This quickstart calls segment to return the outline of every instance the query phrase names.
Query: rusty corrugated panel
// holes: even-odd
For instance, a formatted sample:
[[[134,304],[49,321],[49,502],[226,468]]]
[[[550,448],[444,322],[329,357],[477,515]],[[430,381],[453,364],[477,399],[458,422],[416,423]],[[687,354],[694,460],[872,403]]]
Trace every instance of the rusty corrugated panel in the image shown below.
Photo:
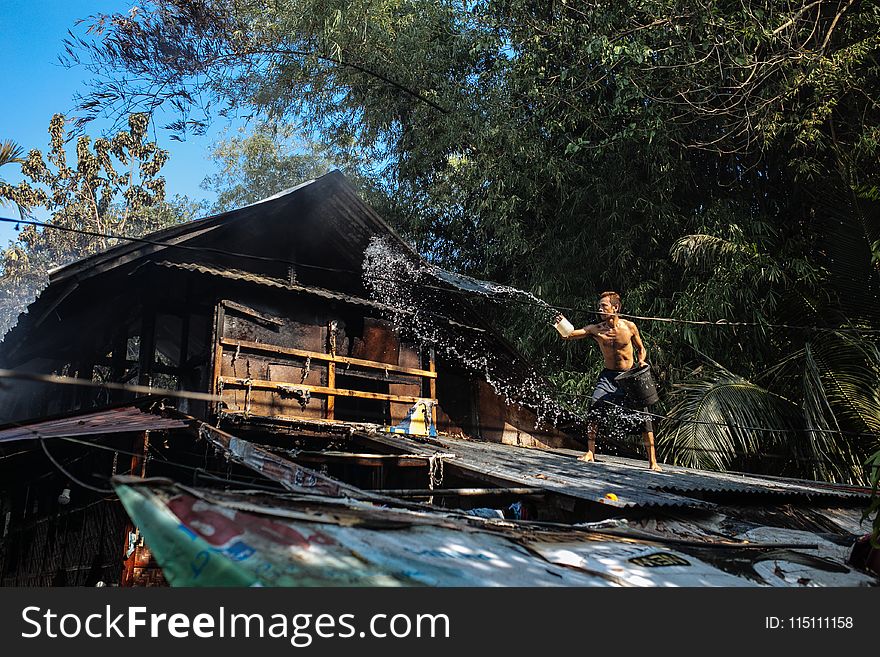
[[[870,498],[870,490],[865,488],[839,485],[823,482],[816,482],[745,474],[701,471],[692,471],[678,472],[685,469],[680,468],[675,470],[678,475],[674,482],[663,488],[670,491],[681,493],[725,493],[762,496],[768,495],[781,496],[799,496],[833,498],[844,500],[866,500]]]
[[[199,436],[211,444],[224,450],[228,457],[293,491],[310,492],[336,497],[348,495],[357,496],[367,496],[362,491],[314,470],[299,465],[281,455],[276,454],[261,446],[238,438],[221,430],[204,423],[199,423]]]
[[[230,280],[242,281],[257,285],[307,294],[326,299],[338,300],[354,305],[358,305],[383,310],[390,310],[390,307],[384,304],[353,296],[331,291],[323,288],[309,287],[293,284],[277,279],[263,276],[240,270],[220,268],[198,263],[179,263],[167,261],[162,261],[154,263],[162,267],[174,269],[179,269]]]
[[[46,420],[35,420],[17,425],[0,429],[0,443],[30,439],[76,436],[167,429],[177,429],[186,427],[187,423],[180,420],[164,418],[131,406],[86,412],[61,418]]]

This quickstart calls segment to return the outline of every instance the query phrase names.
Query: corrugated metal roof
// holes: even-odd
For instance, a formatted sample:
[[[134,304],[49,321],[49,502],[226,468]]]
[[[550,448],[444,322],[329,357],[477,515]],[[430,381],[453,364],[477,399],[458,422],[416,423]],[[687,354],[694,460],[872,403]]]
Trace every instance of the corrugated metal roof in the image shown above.
[[[145,235],[142,239],[169,244],[178,244],[202,235],[229,222],[243,217],[252,216],[254,212],[260,210],[262,205],[292,196],[296,192],[319,181],[315,180],[311,180],[287,189],[267,198],[239,208],[176,225]],[[56,269],[50,279],[50,284],[65,278],[75,276],[100,264],[122,258],[131,253],[138,253],[139,256],[169,247],[135,241],[127,241],[123,240],[120,244]],[[331,181],[342,175],[332,171],[323,178]]]
[[[823,482],[808,482],[799,480],[743,474],[744,473],[699,471],[667,466],[668,471],[675,474],[675,479],[662,487],[666,490],[685,494],[692,493],[729,493],[764,496],[794,496],[825,497],[845,499],[868,499],[870,495],[868,491],[854,487],[839,486]]]
[[[181,420],[163,418],[133,406],[127,406],[82,413],[48,420],[38,420],[0,429],[0,443],[44,437],[48,438],[129,432],[138,431],[183,428],[188,424]]]
[[[449,466],[521,485],[540,487],[550,492],[621,507],[651,507],[660,506],[698,508],[714,507],[711,502],[696,498],[707,493],[722,494],[735,494],[764,499],[783,499],[795,496],[863,502],[867,494],[837,489],[831,484],[731,473],[720,473],[663,465],[664,472],[652,472],[645,466],[647,461],[599,455],[599,461],[589,464],[576,460],[577,452],[573,450],[547,450],[447,437],[432,440],[430,445],[392,436],[381,435],[364,437],[416,453],[433,453],[439,451],[455,454],[455,460],[449,462]],[[604,496],[611,492],[619,498],[614,502]]]
[[[271,287],[310,295],[383,310],[392,310],[389,306],[377,302],[316,287],[309,287],[293,284],[273,278],[235,269],[221,268],[199,263],[182,263],[166,261],[155,262],[160,267],[184,270],[231,280],[243,281],[257,285]]]
[[[444,437],[431,441],[433,445],[419,444],[385,434],[364,437],[416,453],[432,454],[438,452],[455,454],[455,459],[447,462],[448,467],[524,486],[539,487],[549,492],[593,502],[601,502],[621,508],[657,506],[699,508],[711,508],[715,506],[710,502],[652,488],[639,483],[634,475],[635,467],[609,463],[585,464],[570,456],[547,450],[523,448],[510,445]],[[661,477],[664,473],[652,473],[641,463],[645,479],[652,476]],[[617,500],[606,499],[608,493],[616,494]]]

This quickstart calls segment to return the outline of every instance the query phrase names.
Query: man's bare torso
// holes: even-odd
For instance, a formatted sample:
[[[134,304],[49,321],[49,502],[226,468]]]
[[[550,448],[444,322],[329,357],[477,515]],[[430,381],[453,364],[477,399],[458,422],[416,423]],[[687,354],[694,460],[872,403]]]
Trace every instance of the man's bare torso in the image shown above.
[[[633,323],[619,318],[613,327],[607,321],[587,327],[587,332],[592,335],[598,344],[603,355],[605,368],[620,371],[631,369],[634,363],[633,337],[636,330]]]

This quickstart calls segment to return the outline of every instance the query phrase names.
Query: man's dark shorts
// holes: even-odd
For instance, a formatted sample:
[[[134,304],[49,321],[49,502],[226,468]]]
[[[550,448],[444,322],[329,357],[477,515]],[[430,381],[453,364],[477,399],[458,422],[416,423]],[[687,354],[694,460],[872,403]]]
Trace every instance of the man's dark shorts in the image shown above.
[[[628,409],[641,410],[641,408],[635,409],[627,397],[625,392],[614,379],[624,371],[613,370],[604,368],[599,376],[591,400],[591,411],[606,415],[609,410],[622,406]],[[653,431],[653,424],[649,416],[644,419],[644,431]]]

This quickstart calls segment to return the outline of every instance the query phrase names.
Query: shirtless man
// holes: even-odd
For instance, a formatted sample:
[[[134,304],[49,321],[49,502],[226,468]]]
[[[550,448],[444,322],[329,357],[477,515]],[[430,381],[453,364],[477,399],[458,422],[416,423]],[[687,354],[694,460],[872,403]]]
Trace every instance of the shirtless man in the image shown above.
[[[573,331],[562,339],[568,340],[593,337],[598,344],[603,355],[605,368],[599,376],[596,387],[592,395],[593,405],[606,401],[613,404],[622,404],[626,394],[618,387],[615,377],[621,373],[632,368],[636,357],[640,367],[646,365],[647,353],[637,327],[633,322],[620,318],[621,300],[618,293],[611,291],[600,293],[598,309],[602,321]],[[656,459],[652,421],[646,419],[643,435],[650,470],[661,471]],[[591,421],[588,426],[588,451],[579,458],[584,461],[594,461],[596,435],[599,427],[595,421]],[[556,317],[557,322],[564,318],[561,314]]]

